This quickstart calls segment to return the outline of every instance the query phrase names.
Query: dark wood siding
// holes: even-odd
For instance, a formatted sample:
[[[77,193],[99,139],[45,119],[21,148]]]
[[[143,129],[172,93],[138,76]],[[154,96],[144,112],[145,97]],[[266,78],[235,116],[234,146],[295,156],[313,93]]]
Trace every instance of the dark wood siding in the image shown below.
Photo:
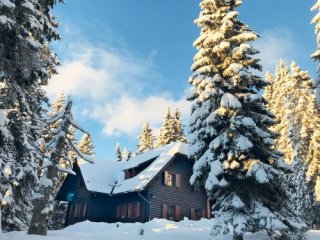
[[[145,222],[148,220],[147,213],[148,209],[147,204],[137,193],[132,193],[120,195],[111,196],[106,194],[98,193],[91,193],[90,204],[87,217],[89,221],[96,222],[106,222],[110,223],[119,222]],[[117,206],[128,205],[133,203],[138,203],[139,211],[139,216],[135,217],[117,218]],[[126,213],[128,215],[128,208]],[[131,207],[131,212],[133,209]]]
[[[207,215],[207,197],[204,189],[202,188],[198,191],[194,191],[193,187],[188,183],[192,173],[193,162],[183,155],[177,154],[171,162],[149,184],[146,191],[141,192],[141,195],[137,192],[114,195],[92,192],[87,190],[79,167],[76,164],[73,169],[77,175],[68,175],[65,180],[56,198],[58,200],[66,201],[68,193],[74,193],[74,199],[69,202],[68,210],[67,214],[66,225],[70,225],[80,221],[89,220],[95,222],[145,222],[155,218],[161,218],[165,215],[172,217],[173,214],[175,220],[180,220],[186,217],[191,218],[191,215],[196,215],[200,210],[202,216]],[[176,177],[170,179],[172,186],[166,186],[164,183],[164,173],[165,171],[170,173]],[[117,210],[120,205],[124,205],[128,208],[125,213],[132,217],[128,217],[122,218]],[[139,207],[139,216],[135,217],[137,210]],[[75,213],[80,209],[79,214]],[[139,173],[142,169],[137,169]],[[140,166],[141,168],[146,166]],[[135,203],[139,203],[137,206]]]
[[[180,218],[181,220],[185,217],[191,218],[191,208],[204,210],[207,211],[207,199],[205,190],[201,187],[199,191],[194,191],[192,186],[190,185],[189,180],[192,174],[193,162],[189,160],[186,156],[178,154],[172,162],[166,167],[165,171],[176,174],[180,176],[179,182],[181,187],[173,186],[165,186],[163,176],[164,176],[163,171],[153,180],[148,189],[150,202],[150,212],[149,219],[158,218],[162,218],[163,212],[163,206],[178,206]]]
[[[130,210],[128,207],[129,204],[138,203],[139,213],[139,217],[129,217],[123,218],[119,217],[113,219],[113,222],[144,222],[148,221],[148,203],[142,198],[146,198],[146,192],[142,193],[140,197],[138,193],[130,193],[121,195],[117,195],[113,196],[113,201],[114,199],[115,206],[113,209],[114,218],[116,215],[117,207],[120,206],[126,205],[127,207],[127,213],[128,215],[128,210],[132,211],[132,207]]]
[[[75,163],[73,170],[77,175],[68,174],[61,188],[56,197],[57,200],[66,201],[68,200],[67,197],[69,193],[74,193],[74,198],[70,201],[69,199],[68,211],[67,209],[66,225],[69,225],[86,220],[88,219],[91,205],[90,201],[91,193],[86,189],[84,181],[79,167]]]
[[[107,195],[108,194],[96,193],[91,193],[90,204],[88,211],[88,219],[93,222],[111,222],[114,218],[115,214],[114,207],[115,209],[115,204],[111,196]]]

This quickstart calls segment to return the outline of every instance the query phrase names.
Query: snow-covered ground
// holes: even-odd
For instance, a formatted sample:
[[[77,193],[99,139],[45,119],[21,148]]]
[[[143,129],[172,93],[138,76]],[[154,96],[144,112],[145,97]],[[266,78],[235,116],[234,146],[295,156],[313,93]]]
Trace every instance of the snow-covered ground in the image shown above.
[[[185,220],[180,222],[176,222],[160,219],[156,219],[144,224],[139,223],[129,224],[119,223],[114,224],[85,222],[76,224],[68,227],[63,230],[49,232],[47,237],[28,235],[24,232],[10,232],[5,234],[5,240],[68,240],[72,239],[77,240],[156,240],[231,240],[231,238],[226,237],[222,239],[214,238],[210,236],[210,227],[211,223],[210,220],[205,219],[198,221]],[[261,233],[262,234],[247,234],[245,238],[247,240],[270,240],[267,236]],[[309,231],[306,235],[308,240],[320,240],[320,231]],[[143,236],[138,234],[143,230]]]

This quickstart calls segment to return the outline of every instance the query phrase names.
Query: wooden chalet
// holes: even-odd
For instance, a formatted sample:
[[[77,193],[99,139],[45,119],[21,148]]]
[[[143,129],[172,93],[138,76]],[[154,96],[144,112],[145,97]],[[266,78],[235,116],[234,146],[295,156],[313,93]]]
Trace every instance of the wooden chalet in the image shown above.
[[[203,188],[191,186],[189,182],[192,173],[193,161],[188,158],[187,145],[182,143],[174,143],[163,147],[152,150],[136,156],[125,162],[116,162],[98,161],[94,164],[75,164],[73,170],[77,175],[68,174],[56,197],[57,200],[68,202],[68,207],[66,221],[66,226],[78,222],[86,220],[97,222],[145,222],[155,218],[163,218],[178,221],[186,217],[193,220],[197,220],[201,218],[210,218],[210,205],[205,192]]]

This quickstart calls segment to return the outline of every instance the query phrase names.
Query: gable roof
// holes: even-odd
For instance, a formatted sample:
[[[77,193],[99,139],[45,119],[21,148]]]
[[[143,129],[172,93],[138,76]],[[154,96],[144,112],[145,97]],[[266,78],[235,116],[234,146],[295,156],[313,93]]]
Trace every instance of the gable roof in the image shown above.
[[[180,142],[177,142],[143,153],[131,158],[128,162],[120,162],[97,160],[95,164],[86,163],[84,164],[80,164],[80,168],[87,188],[90,191],[99,192],[109,194],[118,194],[139,191],[144,189],[155,177],[158,173],[162,171],[165,167],[174,157],[178,153],[188,156],[188,145]],[[132,178],[124,180],[124,171],[136,167],[153,159],[154,159],[150,165],[136,176]]]

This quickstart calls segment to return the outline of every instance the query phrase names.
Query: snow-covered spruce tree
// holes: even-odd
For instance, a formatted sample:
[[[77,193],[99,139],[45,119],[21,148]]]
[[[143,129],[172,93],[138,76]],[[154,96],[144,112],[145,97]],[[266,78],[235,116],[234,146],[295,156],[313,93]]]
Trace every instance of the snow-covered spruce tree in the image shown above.
[[[127,161],[128,161],[134,156],[131,150],[129,150],[127,156]]]
[[[116,160],[118,161],[122,161],[122,155],[121,148],[119,143],[117,143],[116,146],[115,151],[116,149]]]
[[[289,81],[290,76],[288,67],[283,60],[280,60],[275,73],[273,79],[269,79],[270,85],[267,86],[265,91],[264,96],[267,101],[267,108],[270,112],[274,114],[277,123],[271,126],[271,130],[279,134],[280,137],[275,139],[275,149],[281,151],[284,155],[284,159],[286,163],[291,164],[291,156],[293,151],[292,146],[288,137],[290,125],[290,123],[286,117],[286,107],[284,107],[286,103],[287,91],[283,91],[283,89],[287,89],[287,85]]]
[[[238,0],[204,0],[200,5],[202,10],[199,18],[195,21],[201,29],[201,34],[194,44],[198,50],[192,66],[193,73],[189,81],[194,87],[189,99],[192,103],[190,126],[191,140],[191,155],[195,160],[194,170],[190,183],[204,185],[210,197],[213,201],[213,236],[223,236],[231,232],[234,240],[243,239],[244,232],[253,232],[266,231],[271,238],[278,239],[303,239],[303,231],[306,226],[286,204],[288,197],[285,191],[286,185],[281,170],[288,167],[279,156],[278,152],[273,149],[273,141],[275,134],[269,130],[269,126],[275,122],[273,116],[265,107],[265,100],[258,94],[268,83],[250,70],[262,70],[258,60],[252,56],[259,52],[253,48],[249,43],[259,37],[250,28],[238,19],[238,14],[235,10],[242,2]]]
[[[188,141],[184,133],[184,127],[180,118],[181,114],[178,108],[177,107],[172,117],[172,122],[174,134],[174,140],[177,141],[185,143],[188,143]]]
[[[129,158],[128,159],[130,151],[127,150],[126,147],[124,147],[122,153],[121,152],[122,157],[121,157],[123,161],[127,161]]]
[[[309,163],[307,163],[308,151],[314,130],[314,123],[318,117],[315,96],[313,92],[313,83],[311,78],[307,72],[303,71],[293,62],[290,67],[290,71],[283,61],[282,60],[277,68],[274,79],[271,84],[273,91],[272,96],[265,92],[265,97],[269,103],[267,106],[270,111],[274,113],[277,120],[276,124],[271,128],[275,131],[280,133],[275,142],[275,148],[283,152],[285,161],[291,164],[294,174],[287,175],[290,185],[289,191],[293,208],[302,214],[304,220],[310,225],[315,221],[316,210],[312,207],[315,206],[314,191],[313,189],[315,184],[308,180],[309,177],[306,175]]]
[[[55,56],[50,50],[48,46],[48,42],[60,38],[55,30],[57,26],[54,18],[51,14],[51,10],[58,1],[35,1],[31,0],[17,1],[8,0],[6,1],[0,1],[0,13],[1,17],[0,26],[0,59],[1,109],[7,112],[8,126],[8,130],[11,134],[12,138],[4,144],[2,150],[10,158],[12,173],[12,177],[14,184],[12,188],[12,199],[11,203],[2,208],[2,223],[5,231],[26,229],[29,222],[32,205],[33,190],[38,180],[41,162],[43,158],[42,154],[39,150],[41,143],[41,132],[44,126],[43,121],[44,107],[47,99],[41,87],[47,84],[48,79],[55,71],[55,67],[57,63]]]
[[[160,130],[160,132],[159,136],[157,140],[156,147],[160,147],[168,144],[175,141],[174,131],[173,126],[171,114],[169,109],[168,107],[165,115],[165,119],[163,124]]]
[[[12,150],[8,147],[11,145],[6,144],[12,137],[7,127],[8,121],[6,117],[6,112],[0,109],[0,184],[0,240],[3,240],[2,225],[1,226],[2,217],[1,210],[2,206],[5,206],[9,204],[13,201],[12,196],[12,187],[14,187],[15,180],[12,171],[12,165],[13,161]]]
[[[30,225],[28,230],[28,234],[47,235],[47,221],[48,215],[52,210],[53,207],[51,202],[54,198],[54,190],[58,176],[59,171],[63,172],[72,173],[72,170],[61,165],[61,157],[69,161],[71,166],[73,166],[73,160],[64,154],[64,149],[72,149],[78,157],[92,163],[93,161],[92,157],[81,151],[74,142],[74,139],[68,139],[69,130],[71,126],[85,133],[87,133],[74,122],[71,111],[72,101],[68,100],[67,104],[60,112],[48,119],[47,124],[52,124],[58,122],[57,128],[53,131],[53,136],[52,141],[47,144],[47,148],[50,149],[50,154],[47,161],[44,162],[43,166],[43,170],[39,185],[36,190],[33,203],[33,213]],[[66,143],[69,146],[66,148]]]
[[[265,87],[264,96],[267,101],[268,101],[267,106],[268,109],[270,105],[271,106],[272,106],[272,102],[271,104],[270,100],[273,99],[273,90],[274,74],[273,76],[270,72],[266,72],[265,76],[265,80],[269,82],[269,85]]]
[[[307,160],[308,167],[307,176],[313,191],[315,203],[313,207],[314,213],[315,218],[313,224],[317,224],[319,227],[320,221],[320,168],[320,119],[320,115],[318,119],[318,120],[314,122],[314,127],[316,127],[314,132],[309,146],[309,150]]]
[[[93,149],[94,149],[93,143],[89,134],[85,133],[80,141],[79,146],[80,151],[87,155],[93,155],[94,153]]]
[[[286,86],[286,102],[283,106],[285,110],[285,118],[289,123],[288,136],[280,136],[280,139],[285,138],[289,139],[289,146],[293,150],[291,153],[291,164],[294,170],[294,174],[290,178],[293,188],[291,194],[293,205],[295,209],[302,213],[303,218],[310,226],[314,222],[316,213],[312,207],[315,203],[313,195],[313,188],[308,181],[306,174],[307,167],[306,160],[311,138],[314,131],[312,127],[312,123],[315,118],[314,115],[316,110],[316,100],[312,89],[313,87],[313,81],[307,72],[300,69],[294,61],[290,66],[291,73]]]
[[[137,147],[137,154],[140,154],[146,151],[150,150],[154,148],[154,140],[155,138],[150,127],[148,122],[145,122],[139,136],[139,143]]]
[[[312,19],[311,23],[316,25],[315,27],[315,31],[317,42],[317,49],[311,56],[314,60],[320,63],[320,0],[317,0],[316,4],[311,8],[311,11],[315,11],[317,12],[315,17]],[[320,77],[319,75],[315,82],[316,93],[317,97],[318,104],[320,107]],[[318,73],[320,73],[320,67],[318,67]]]
[[[308,150],[307,161],[308,168],[307,173],[308,180],[312,182],[314,187],[315,197],[316,201],[320,204],[320,115],[318,112],[318,119],[317,119],[311,124],[314,128],[314,132],[313,132]]]

